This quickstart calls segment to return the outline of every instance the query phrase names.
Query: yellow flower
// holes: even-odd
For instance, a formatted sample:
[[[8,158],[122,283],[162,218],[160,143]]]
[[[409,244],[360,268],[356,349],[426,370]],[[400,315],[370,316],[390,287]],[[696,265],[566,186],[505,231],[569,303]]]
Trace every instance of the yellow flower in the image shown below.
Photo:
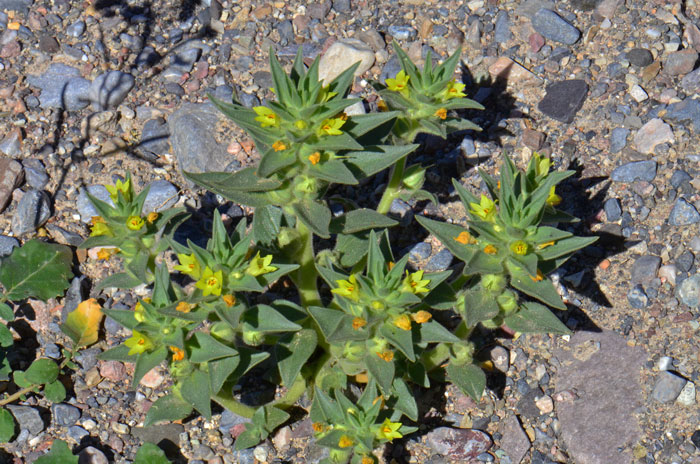
[[[261,123],[261,127],[265,128],[270,126],[277,127],[279,124],[279,116],[275,112],[268,108],[264,106],[257,106],[252,108],[254,112],[258,115],[254,119]]]
[[[249,274],[256,277],[267,273],[272,272],[278,269],[277,267],[270,265],[272,261],[273,257],[272,255],[266,255],[265,257],[261,257],[258,251],[256,255],[250,262],[248,268],[246,271]]]
[[[447,116],[447,112],[445,108],[439,108],[433,115],[443,120],[445,120]]]
[[[193,252],[190,256],[183,254],[176,254],[181,265],[174,266],[174,270],[177,270],[189,276],[194,279],[199,279],[201,268],[199,263]]]
[[[379,439],[384,439],[390,442],[397,438],[401,438],[404,436],[398,431],[402,424],[398,422],[392,422],[387,418],[380,426],[375,436]]]
[[[537,178],[541,178],[546,176],[548,174],[552,164],[550,158],[542,157],[539,153],[535,152],[533,155],[533,161],[535,168],[535,174]]]
[[[358,286],[355,274],[350,275],[348,280],[337,280],[336,282],[339,288],[332,289],[331,292],[358,302],[359,296],[359,286]]]
[[[160,215],[156,212],[150,212],[147,216],[146,221],[150,224],[154,223],[158,218],[159,216]]]
[[[513,242],[510,246],[511,251],[516,254],[519,255],[525,255],[529,252],[529,247],[527,243],[521,240],[520,240]]]
[[[276,152],[285,150],[288,148],[286,144],[283,142],[279,140],[275,142],[274,142],[272,146],[272,147]]]
[[[387,267],[390,272],[393,268],[394,268],[395,264],[393,261],[389,261],[387,264]]]
[[[235,295],[229,294],[227,294],[222,296],[223,301],[224,301],[227,306],[227,307],[231,307],[235,305],[236,301]]]
[[[380,98],[377,102],[377,107],[378,111],[382,112],[386,112],[390,110],[389,109],[385,101],[381,99]]]
[[[394,353],[393,352],[389,350],[385,350],[385,351],[378,353],[377,354],[378,357],[387,362],[391,362],[392,361],[394,357]]]
[[[321,158],[321,156],[320,152],[313,152],[308,158],[308,159],[312,165],[315,165],[319,163]]]
[[[131,337],[125,340],[124,344],[130,348],[128,354],[129,356],[143,353],[152,348],[153,344],[151,340],[145,335],[139,332],[134,330]]]
[[[177,312],[188,313],[196,306],[194,305],[184,301],[180,301],[175,308]]]
[[[462,231],[457,237],[453,237],[454,240],[462,244],[472,244],[476,243],[476,240],[472,237],[470,233],[466,231]]]
[[[196,284],[196,287],[202,290],[205,297],[211,294],[218,296],[221,294],[223,277],[221,269],[215,272],[207,266],[204,271],[200,279]]]
[[[324,424],[318,422],[314,422],[313,424],[312,422],[312,428],[316,433],[320,433],[324,432],[327,428],[328,427]]]
[[[538,268],[536,276],[530,276],[530,277],[534,282],[538,282],[544,280],[544,275]]]
[[[549,193],[546,203],[551,206],[557,206],[562,202],[562,198],[557,194],[555,192],[555,186],[552,186]]]
[[[476,216],[486,221],[491,221],[496,212],[495,204],[490,198],[482,194],[480,200],[479,204],[470,201],[470,212]]]
[[[358,330],[363,327],[367,324],[366,320],[360,317],[355,317],[352,322],[352,327],[354,330]]]
[[[328,85],[323,87],[322,87],[317,97],[317,103],[323,103],[328,101],[332,98],[337,95],[337,92],[334,92],[329,90],[330,86]]]
[[[135,231],[139,230],[143,227],[145,223],[143,219],[141,217],[137,216],[130,216],[127,221],[126,224],[129,229]]]
[[[100,260],[109,260],[111,256],[119,252],[119,248],[101,248],[97,253],[97,258]]]
[[[403,286],[402,290],[411,292],[415,294],[422,293],[426,293],[430,292],[427,286],[430,282],[430,279],[423,279],[423,271],[422,270],[412,273],[406,272],[406,276],[403,282]]]
[[[386,81],[387,88],[392,91],[399,92],[403,94],[407,93],[407,87],[410,76],[407,76],[403,69],[396,74],[395,78],[387,78]]]
[[[319,135],[339,135],[343,132],[339,130],[346,122],[341,118],[330,118],[323,121],[319,129]]]
[[[173,353],[172,357],[173,361],[181,361],[184,359],[185,353],[183,350],[175,346],[170,345],[169,348]]]
[[[555,244],[555,241],[549,241],[538,245],[536,249],[541,250],[547,247],[551,246]]]
[[[92,223],[90,236],[101,236],[106,235],[111,236],[113,235],[112,231],[103,218],[99,216],[93,216],[91,221]]]
[[[411,316],[416,323],[421,324],[427,322],[432,318],[432,314],[429,312],[424,310],[420,310]]]
[[[484,253],[491,255],[494,255],[498,253],[498,249],[493,245],[489,244],[484,249]]]
[[[466,85],[460,82],[456,82],[454,79],[447,84],[447,88],[440,94],[443,100],[448,100],[452,98],[459,98],[467,96],[463,91],[465,89]]]
[[[116,202],[118,199],[118,193],[120,192],[126,201],[131,201],[131,197],[130,178],[125,181],[118,180],[114,186],[110,185],[105,185],[106,190],[108,191],[113,202]]]
[[[372,457],[368,456],[363,456],[360,464],[375,464],[375,461]]]
[[[346,435],[342,435],[340,439],[339,438],[338,446],[341,448],[347,448],[354,445],[353,439]]]
[[[393,324],[397,327],[405,331],[410,331],[411,329],[411,320],[409,316],[405,314],[404,314],[397,317],[393,320]]]

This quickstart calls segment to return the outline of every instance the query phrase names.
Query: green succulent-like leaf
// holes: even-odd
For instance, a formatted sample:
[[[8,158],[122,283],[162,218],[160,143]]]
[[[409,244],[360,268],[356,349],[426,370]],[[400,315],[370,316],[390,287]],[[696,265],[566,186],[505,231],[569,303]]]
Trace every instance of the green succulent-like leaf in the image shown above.
[[[287,388],[291,387],[302,368],[314,352],[317,344],[317,336],[315,331],[310,329],[305,329],[291,335],[287,335],[278,341],[275,347],[275,353],[282,382]]]
[[[11,440],[15,433],[16,424],[13,416],[8,410],[4,408],[0,408],[0,443],[7,443]]]
[[[305,200],[293,204],[292,207],[298,218],[315,234],[323,238],[330,238],[329,227],[332,215],[330,209],[326,206],[325,202],[321,202],[313,200]]]
[[[521,306],[518,312],[505,318],[504,322],[510,328],[515,331],[525,333],[547,333],[570,334],[571,332],[549,309],[542,305],[534,302],[524,302]]]
[[[4,320],[9,322],[13,320],[14,320],[14,313],[12,309],[8,304],[4,303],[0,303],[0,318],[4,319]]]
[[[4,324],[0,324],[0,347],[9,347],[13,345],[14,340],[11,332],[8,328],[6,324],[2,323]]]
[[[457,365],[452,361],[447,367],[447,375],[452,382],[459,387],[461,391],[468,395],[476,401],[480,400],[486,385],[486,377],[481,368],[472,364]]]
[[[136,276],[126,272],[121,273],[113,274],[100,281],[97,286],[97,290],[101,290],[107,288],[132,288],[144,283],[144,280],[137,277]]]
[[[393,408],[394,408],[400,411],[410,419],[414,421],[418,421],[418,408],[415,400],[415,396],[405,381],[399,378],[395,378],[393,385],[394,394],[391,396],[397,400],[393,404]]]
[[[344,416],[341,406],[336,402],[322,390],[315,386],[314,397],[310,414],[312,421],[317,422],[326,422],[334,424],[339,424],[343,422]]]
[[[415,354],[413,345],[412,330],[403,330],[392,325],[385,325],[381,327],[380,333],[395,347],[400,350],[409,361],[415,362]]]
[[[421,342],[430,343],[439,343],[443,342],[448,343],[455,343],[461,340],[453,334],[437,321],[431,321],[433,320],[426,322],[419,325],[420,338]]]
[[[148,411],[144,423],[144,427],[149,427],[160,422],[168,422],[183,419],[189,415],[193,411],[193,406],[176,393],[171,393],[157,399],[151,406]]]
[[[79,461],[78,456],[74,456],[66,443],[60,440],[55,440],[52,445],[50,452],[36,459],[35,464],[78,464]]]
[[[249,309],[243,316],[244,326],[251,330],[265,333],[297,331],[301,329],[300,325],[290,321],[281,314],[276,309],[271,306],[261,304]]]
[[[250,190],[244,190],[233,187],[236,183],[231,181],[231,174],[225,173],[192,173],[182,171],[185,178],[210,191],[221,195],[227,199],[242,204],[254,207],[261,207],[272,203],[267,193],[282,184],[277,181],[270,179],[266,179],[260,183],[265,186],[264,188],[260,186],[254,187]],[[251,173],[246,171],[246,177],[250,177]],[[270,187],[276,183],[280,184],[275,187]],[[245,182],[241,185],[247,185]]]
[[[510,282],[513,287],[532,297],[537,299],[548,305],[557,309],[565,310],[566,306],[561,299],[551,281],[546,278],[540,281],[536,281],[533,277],[525,272],[521,269],[517,269],[510,263],[506,262],[511,278]]]
[[[310,165],[309,174],[317,178],[333,183],[352,185],[357,185],[358,181],[351,170],[346,167],[344,161],[340,160],[330,160],[311,166]]]
[[[498,274],[504,272],[504,259],[506,255],[505,247],[499,247],[498,254],[492,255],[486,253],[482,251],[477,251],[469,262],[467,266],[465,266],[464,273],[469,272],[469,274]]]
[[[366,147],[362,150],[355,151],[347,154],[347,165],[354,174],[357,179],[367,178],[393,165],[398,161],[414,151],[420,145],[414,144],[408,145],[399,145],[395,146],[389,145],[370,146]]]
[[[208,362],[209,375],[210,379],[211,391],[215,393],[219,392],[222,388],[224,384],[236,370],[240,362],[239,356],[229,356],[231,357],[222,358]]]
[[[115,347],[109,349],[103,352],[98,355],[98,359],[108,361],[133,362],[135,360],[134,356],[129,356],[128,353],[131,349],[127,346],[122,344]]]
[[[538,256],[543,260],[549,260],[570,254],[591,244],[597,241],[598,237],[572,237],[568,238],[565,238],[558,241],[553,245],[537,251]]]
[[[169,464],[170,462],[167,458],[163,450],[160,449],[157,445],[150,443],[144,443],[139,449],[135,455],[133,463],[136,464]]]
[[[30,297],[40,299],[44,301],[63,294],[69,284],[69,280],[73,275],[71,270],[72,254],[69,248],[63,245],[51,244],[34,239],[27,242],[22,246],[14,248],[10,256],[3,259],[0,265],[0,283],[4,286],[6,299],[19,300]]]
[[[54,382],[57,378],[59,373],[59,368],[55,361],[45,358],[41,358],[34,361],[25,372],[25,379],[31,384],[46,384]]]
[[[366,254],[369,242],[368,237],[368,231],[351,234],[338,234],[336,240],[336,245],[334,250],[340,255],[340,265],[347,268],[351,268],[362,260]]]
[[[102,311],[109,317],[113,319],[123,326],[132,330],[135,329],[138,323],[134,317],[134,311],[128,310],[102,309]]]

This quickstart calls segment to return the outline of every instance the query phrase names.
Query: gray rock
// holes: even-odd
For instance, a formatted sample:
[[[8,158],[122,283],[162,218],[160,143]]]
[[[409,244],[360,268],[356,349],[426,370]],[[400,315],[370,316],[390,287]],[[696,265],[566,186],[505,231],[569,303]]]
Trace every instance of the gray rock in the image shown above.
[[[582,79],[573,79],[556,82],[551,84],[546,87],[546,95],[538,104],[538,110],[551,118],[566,123],[571,123],[584,102],[588,91],[588,85]]]
[[[34,158],[29,158],[22,161],[25,177],[27,184],[34,189],[41,190],[48,184],[49,180],[45,167],[41,160]]]
[[[77,442],[81,442],[82,438],[83,438],[90,435],[90,433],[82,427],[74,425],[75,426],[70,426],[68,429],[68,435],[72,438]]]
[[[9,256],[14,248],[20,246],[19,242],[16,238],[3,235],[0,235],[0,257]]]
[[[644,289],[641,285],[636,285],[628,291],[627,296],[628,303],[634,308],[639,309],[645,308],[649,302],[649,298]]]
[[[384,65],[381,72],[380,77],[380,81],[385,84],[387,78],[394,78],[402,68],[400,63],[396,55],[393,55]]]
[[[90,86],[89,97],[93,104],[93,107],[97,110],[105,110],[117,107],[126,97],[135,84],[135,78],[131,74],[113,70],[102,74],[95,79]]]
[[[168,440],[174,443],[179,443],[179,435],[184,432],[184,425],[173,423],[164,423],[156,426],[142,427],[132,427],[131,430],[132,435],[142,440],[143,442],[158,443],[163,440]]]
[[[11,405],[7,405],[6,408],[12,413],[18,424],[20,429],[26,429],[31,435],[35,436],[44,430],[44,423],[40,416],[39,411],[29,406]]]
[[[614,222],[620,219],[622,212],[620,203],[618,199],[614,198],[609,198],[611,199],[606,200],[604,204],[604,210],[606,214],[607,220],[610,222]]]
[[[516,9],[516,13],[520,16],[524,16],[532,19],[537,12],[541,9],[548,9],[553,10],[556,6],[553,0],[526,0],[519,3]]]
[[[61,320],[65,323],[68,314],[76,309],[78,305],[88,297],[88,289],[87,287],[88,281],[86,276],[82,276],[73,278],[64,298],[62,311],[61,312]]]
[[[161,58],[160,54],[157,53],[153,47],[149,46],[145,46],[141,51],[137,57],[135,63],[139,68],[147,68],[152,66],[158,62]]]
[[[695,258],[692,252],[688,250],[686,250],[676,259],[675,263],[678,269],[682,272],[689,272],[692,267],[694,263]]]
[[[656,176],[657,166],[656,162],[651,160],[646,161],[637,161],[624,164],[614,169],[610,175],[611,181],[630,183],[639,180],[648,182],[652,182]]]
[[[285,44],[294,41],[294,32],[292,23],[289,19],[278,23],[277,25],[277,29],[279,33],[280,37],[280,43]]]
[[[90,101],[90,89],[91,83],[80,76],[80,71],[73,67],[60,63],[52,63],[47,71],[40,75],[31,75],[27,77],[27,81],[30,85],[41,89],[41,93],[39,97],[40,105],[43,109],[50,108],[59,108],[71,111],[79,110],[87,106]]]
[[[0,0],[0,12],[7,10],[21,12],[26,14],[32,5],[34,0]]]
[[[0,152],[1,152],[10,157],[18,157],[21,153],[21,149],[22,141],[21,132],[19,128],[15,128],[8,133],[3,139],[0,143]]]
[[[325,19],[330,11],[331,7],[331,2],[327,0],[322,2],[315,2],[311,4],[307,7],[307,13],[311,18],[321,20]]]
[[[167,124],[163,118],[155,118],[147,121],[144,125],[138,147],[139,152],[147,155],[150,154],[157,156],[162,155],[168,152],[170,148],[169,141],[170,132]]]
[[[20,185],[23,179],[23,172],[22,165],[18,162],[12,159],[0,157],[0,212],[2,212],[10,201],[15,188]]]
[[[408,215],[412,215],[412,209],[410,205],[404,201],[400,199],[394,199],[390,206],[390,213],[399,217],[399,218],[403,218]]]
[[[333,8],[336,12],[345,13],[347,13],[351,11],[351,4],[350,0],[333,0],[332,4]]]
[[[509,17],[507,11],[501,10],[498,14],[496,18],[496,22],[494,32],[494,38],[497,43],[502,44],[507,42],[512,39],[512,34],[510,30],[511,25]]]
[[[649,284],[656,276],[657,271],[661,264],[661,258],[653,255],[645,255],[636,259],[631,268],[631,282],[634,284]]]
[[[447,427],[439,427],[426,434],[426,444],[434,451],[438,454],[449,457],[454,460],[467,460],[472,459],[482,453],[488,451],[492,444],[490,437],[485,433],[478,430],[466,429],[458,429]]]
[[[149,188],[143,207],[143,214],[149,213],[154,211],[159,212],[174,206],[178,199],[178,189],[170,182],[163,180],[157,180],[148,184]]]
[[[87,196],[86,191],[96,198],[102,201],[107,202],[110,206],[114,206],[109,193],[103,185],[90,185],[86,189],[81,188],[77,199],[76,206],[81,217],[81,221],[84,223],[89,223],[93,216],[100,216],[99,212],[94,207]]]
[[[687,380],[669,371],[660,372],[652,392],[652,398],[657,401],[663,403],[669,403],[674,401],[679,395],[687,382]]]
[[[84,33],[86,25],[84,21],[80,20],[73,23],[65,29],[65,33],[69,36],[76,38],[79,38]]]
[[[673,226],[681,226],[693,224],[700,222],[700,215],[694,206],[681,197],[677,199],[669,215],[668,223]]]
[[[432,252],[432,248],[430,244],[425,242],[420,242],[413,246],[409,252],[409,260],[415,262],[424,260],[428,258]]]
[[[681,88],[690,94],[700,91],[700,68],[699,68],[685,75],[681,80]]]
[[[630,132],[630,129],[624,128],[619,127],[612,130],[610,140],[610,153],[617,153],[625,147],[627,143],[627,138]]]
[[[644,48],[634,48],[627,53],[627,60],[634,66],[641,68],[645,67],[653,62],[653,57],[652,53],[648,50]]]
[[[502,450],[507,454],[510,459],[511,464],[519,464],[525,456],[530,448],[531,444],[527,435],[523,429],[518,419],[515,415],[508,415],[504,422],[502,432],[502,438],[499,443]]]
[[[15,236],[20,236],[33,231],[42,226],[51,217],[51,204],[49,196],[45,191],[33,190],[28,190],[22,197],[12,218],[12,231]]]
[[[408,40],[416,36],[417,32],[412,26],[400,25],[393,25],[388,27],[388,31],[391,36],[398,40]]]
[[[547,39],[569,45],[572,45],[577,42],[580,36],[580,31],[575,27],[562,18],[556,13],[550,9],[542,8],[533,16],[532,21],[533,28],[544,37]]]
[[[79,463],[83,464],[109,464],[109,460],[102,451],[92,446],[89,446],[80,452],[79,459]]]
[[[641,387],[639,383],[639,371],[646,359],[646,354],[638,347],[632,348],[627,345],[626,339],[610,331],[597,332],[575,332],[568,344],[558,349],[554,354],[561,364],[553,379],[558,393],[567,390],[576,391],[578,396],[574,401],[557,402],[556,410],[561,426],[561,437],[568,449],[572,462],[603,464],[628,464],[634,460],[625,444],[637,442],[642,434],[633,412],[641,405]]]
[[[254,455],[254,448],[250,447],[252,448],[236,451],[232,454],[233,458],[231,462],[234,462],[242,464],[254,464],[259,461],[257,461]]]
[[[356,69],[354,75],[358,76],[364,73],[374,64],[375,58],[374,52],[370,46],[358,39],[351,38],[337,41],[331,45],[321,58],[319,64],[319,79],[327,83],[334,79],[344,71],[351,65],[357,62],[361,63]]]
[[[697,308],[700,304],[700,274],[696,274],[686,279],[677,287],[676,294],[682,303],[692,308]]]
[[[683,101],[672,103],[667,107],[667,112],[664,119],[674,122],[690,121],[692,124],[695,131],[700,131],[700,99],[686,98]]]
[[[178,52],[171,56],[171,60],[169,68],[167,69],[165,73],[170,73],[174,74],[178,77],[185,73],[190,72],[195,64],[201,56],[202,50],[196,47],[192,47]]]
[[[659,118],[653,118],[641,127],[634,136],[633,140],[635,149],[644,154],[649,154],[654,153],[655,148],[659,145],[667,143],[671,144],[675,142],[674,136],[670,126],[664,122]]]
[[[250,419],[245,418],[234,413],[228,410],[224,410],[224,411],[221,415],[219,429],[222,434],[225,435],[229,434],[231,428],[237,425],[244,424],[250,422]]]
[[[679,189],[683,184],[691,183],[692,177],[686,172],[682,170],[676,170],[671,177],[670,182],[671,186],[675,189]]]
[[[61,403],[51,405],[52,418],[55,425],[60,426],[72,426],[80,419],[81,415],[80,409],[72,405]]]
[[[434,272],[443,271],[447,269],[450,265],[452,261],[453,256],[449,250],[445,248],[439,252],[430,259],[426,265],[424,269],[427,272]]]
[[[664,72],[672,76],[684,75],[690,73],[694,68],[699,56],[695,50],[687,49],[686,50],[676,51],[669,54],[664,63],[663,68]]]
[[[221,118],[220,112],[210,104],[189,104],[184,104],[174,113],[170,117],[168,121],[171,135],[170,140],[180,171],[199,173],[206,172],[231,170],[228,165],[232,166],[231,155],[227,153],[226,146],[217,142],[211,135],[211,128],[215,126]]]

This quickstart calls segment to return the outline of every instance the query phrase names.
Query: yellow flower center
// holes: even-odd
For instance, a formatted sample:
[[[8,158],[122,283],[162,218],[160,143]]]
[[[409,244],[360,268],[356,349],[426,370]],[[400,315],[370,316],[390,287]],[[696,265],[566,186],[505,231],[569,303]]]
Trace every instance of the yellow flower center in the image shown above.
[[[287,147],[285,143],[281,141],[275,141],[277,142],[273,143],[272,147],[276,152],[278,151],[282,151],[287,149]]]
[[[313,429],[316,433],[320,433],[324,431],[325,429],[325,428],[324,424],[317,422],[315,422],[311,424]]]
[[[213,287],[217,285],[218,281],[215,277],[210,277],[207,281],[207,285],[211,287]]]
[[[484,252],[487,254],[494,255],[498,253],[498,249],[494,246],[489,244],[484,248]]]
[[[346,435],[342,435],[338,443],[338,446],[342,448],[346,448],[352,446],[353,444],[353,440],[349,437]]]
[[[437,117],[443,120],[446,119],[447,116],[447,112],[445,108],[440,108],[433,114]]]
[[[519,240],[515,242],[511,245],[511,249],[514,253],[519,255],[523,255],[527,254],[529,247],[527,243]]]
[[[367,324],[366,320],[360,317],[355,317],[352,323],[352,327],[354,330],[358,330],[363,327]]]
[[[320,161],[321,156],[319,152],[313,152],[308,158],[312,165],[315,165],[319,163]]]
[[[180,301],[176,307],[176,311],[177,311],[185,313],[189,313],[194,306],[184,301]]]
[[[391,362],[392,361],[394,357],[394,353],[391,351],[387,350],[377,354],[381,359],[387,362]]]

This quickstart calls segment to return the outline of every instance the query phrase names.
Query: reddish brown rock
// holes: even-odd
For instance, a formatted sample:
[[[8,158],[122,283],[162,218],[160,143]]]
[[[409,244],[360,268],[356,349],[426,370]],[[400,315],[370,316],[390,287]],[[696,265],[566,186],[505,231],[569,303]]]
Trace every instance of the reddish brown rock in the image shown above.
[[[542,146],[546,137],[544,133],[531,129],[527,128],[523,132],[522,137],[522,141],[524,145],[534,150],[539,150]]]

